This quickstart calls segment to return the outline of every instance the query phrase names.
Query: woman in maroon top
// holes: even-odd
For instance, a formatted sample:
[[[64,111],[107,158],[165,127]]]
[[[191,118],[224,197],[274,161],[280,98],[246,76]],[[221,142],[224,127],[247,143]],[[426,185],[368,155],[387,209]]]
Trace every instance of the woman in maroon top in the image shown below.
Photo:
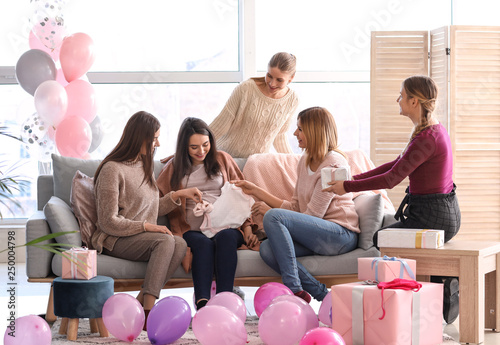
[[[330,183],[331,187],[324,190],[341,195],[347,192],[354,192],[387,188],[392,188],[397,185],[408,176],[410,181],[407,193],[395,216],[397,222],[388,227],[395,228],[439,229],[445,230],[445,243],[454,237],[459,230],[461,221],[461,214],[455,191],[456,187],[452,180],[453,168],[453,159],[450,139],[446,130],[433,115],[438,92],[437,86],[433,80],[426,76],[412,76],[403,81],[398,101],[400,108],[400,114],[409,118],[415,124],[410,140],[403,152],[393,161],[382,165],[370,171],[354,176],[352,181],[335,181]],[[452,296],[456,289],[456,311],[452,308],[451,314],[447,312],[446,307],[447,301],[445,297],[445,320],[452,323],[458,312],[458,281],[448,279],[445,283],[445,296],[447,288]],[[376,243],[377,234],[374,235],[374,243]]]

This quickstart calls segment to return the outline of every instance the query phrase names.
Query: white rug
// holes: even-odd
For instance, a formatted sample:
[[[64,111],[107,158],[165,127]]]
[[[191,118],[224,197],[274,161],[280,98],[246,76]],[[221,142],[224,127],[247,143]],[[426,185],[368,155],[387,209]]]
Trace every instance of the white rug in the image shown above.
[[[101,338],[98,333],[91,334],[88,320],[80,320],[79,324],[78,337],[76,341],[69,341],[66,339],[66,335],[61,335],[58,333],[60,325],[60,318],[52,325],[52,345],[59,345],[82,344],[96,344],[119,345],[129,344],[119,340],[111,335],[107,338]],[[255,316],[249,316],[245,324],[248,336],[247,345],[264,345],[264,343],[260,340],[258,332],[258,318]],[[179,339],[171,344],[180,345],[186,345],[199,344],[190,327],[187,332]],[[146,332],[142,331],[138,338],[130,344],[146,345],[150,344]],[[444,333],[442,345],[458,345],[460,344]]]

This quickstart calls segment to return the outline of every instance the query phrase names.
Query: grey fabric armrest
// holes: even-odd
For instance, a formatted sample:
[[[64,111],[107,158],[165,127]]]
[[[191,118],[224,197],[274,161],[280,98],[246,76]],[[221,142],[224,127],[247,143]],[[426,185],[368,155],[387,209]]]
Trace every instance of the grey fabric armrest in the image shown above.
[[[397,222],[398,221],[394,218],[394,214],[392,213],[385,213],[384,216],[382,226],[382,228],[386,227]]]
[[[48,251],[30,246],[26,246],[26,273],[29,278],[43,278],[48,276],[52,273],[51,268],[51,261],[54,254]],[[43,211],[36,211],[28,220],[26,224],[26,242],[28,242],[51,233],[49,226],[45,218]],[[52,240],[41,242],[40,244],[52,243],[56,241]]]
[[[53,175],[39,175],[37,181],[37,209],[41,211],[54,193],[53,188]]]

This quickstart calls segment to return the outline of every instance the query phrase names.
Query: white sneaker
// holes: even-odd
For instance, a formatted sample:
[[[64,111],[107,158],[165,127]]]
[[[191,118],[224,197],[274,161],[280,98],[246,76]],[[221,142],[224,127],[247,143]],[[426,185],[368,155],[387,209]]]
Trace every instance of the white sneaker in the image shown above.
[[[243,290],[238,286],[234,286],[233,289],[233,293],[237,294],[238,296],[244,300],[245,298],[245,294]]]

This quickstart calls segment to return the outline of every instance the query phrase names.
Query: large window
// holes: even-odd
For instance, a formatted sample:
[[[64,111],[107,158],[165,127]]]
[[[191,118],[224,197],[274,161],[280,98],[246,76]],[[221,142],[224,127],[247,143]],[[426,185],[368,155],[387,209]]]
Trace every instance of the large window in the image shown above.
[[[369,153],[370,131],[369,119],[370,103],[370,33],[374,30],[427,30],[446,25],[499,25],[495,10],[495,0],[478,0],[471,3],[466,0],[367,0],[352,2],[324,0],[212,0],[167,1],[153,0],[136,1],[122,0],[59,0],[64,6],[61,11],[68,34],[84,32],[93,38],[97,52],[96,61],[87,75],[95,89],[98,102],[98,114],[105,132],[100,146],[91,153],[91,158],[103,158],[116,143],[127,118],[137,110],[147,110],[158,116],[162,122],[161,145],[157,158],[173,153],[179,123],[187,116],[197,116],[209,123],[221,110],[234,87],[246,78],[264,75],[269,58],[278,51],[288,51],[297,56],[298,70],[292,87],[300,97],[299,110],[315,105],[324,106],[334,114],[338,125],[343,150],[360,148]],[[24,136],[23,128],[33,122],[36,115],[32,97],[16,83],[14,67],[20,56],[29,49],[28,40],[34,9],[41,1],[4,0],[3,4],[9,13],[0,22],[0,88],[0,125],[10,126],[12,133]],[[3,137],[0,144],[8,149],[0,160],[12,164],[25,162],[19,171],[32,180],[32,186],[18,197],[24,208],[13,215],[1,209],[5,217],[26,218],[36,209],[36,176],[46,171],[50,155],[55,150],[53,145],[19,144]],[[292,125],[289,135],[292,146],[299,153],[294,137]]]

